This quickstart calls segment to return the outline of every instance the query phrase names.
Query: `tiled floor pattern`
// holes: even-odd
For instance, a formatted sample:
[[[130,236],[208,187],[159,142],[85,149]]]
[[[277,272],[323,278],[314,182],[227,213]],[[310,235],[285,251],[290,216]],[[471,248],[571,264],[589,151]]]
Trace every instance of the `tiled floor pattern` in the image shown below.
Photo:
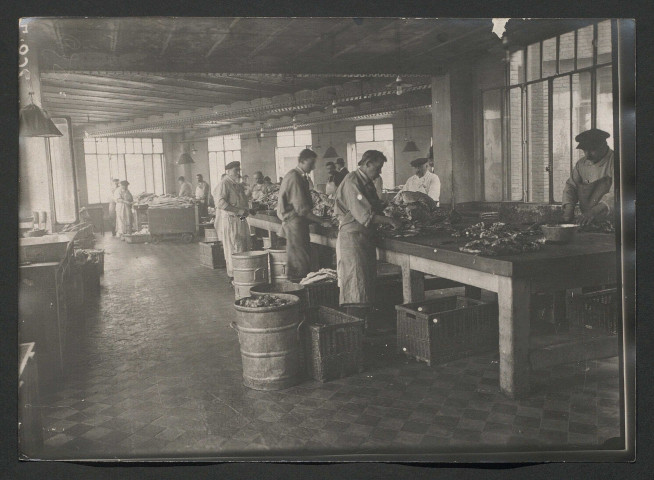
[[[241,454],[336,453],[351,452],[376,453],[409,451],[440,452],[483,445],[487,448],[573,448],[598,445],[619,434],[618,359],[571,364],[534,374],[534,392],[527,400],[511,401],[499,392],[497,352],[432,367],[396,356],[391,343],[367,350],[368,369],[360,375],[323,384],[311,381],[280,392],[261,392],[243,388],[238,340],[229,324],[233,320],[232,291],[223,270],[211,270],[199,265],[199,246],[170,243],[131,246],[106,236],[99,244],[106,252],[101,298],[71,323],[70,373],[57,389],[41,399],[46,434],[43,458],[114,458]]]

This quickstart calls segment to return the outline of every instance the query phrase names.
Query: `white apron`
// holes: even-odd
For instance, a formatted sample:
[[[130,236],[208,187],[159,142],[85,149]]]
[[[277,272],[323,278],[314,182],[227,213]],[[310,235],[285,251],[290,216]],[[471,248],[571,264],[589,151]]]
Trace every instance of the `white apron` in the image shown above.
[[[242,220],[237,216],[224,210],[220,210],[220,223],[219,228],[222,233],[218,233],[219,238],[223,243],[224,253],[226,264],[227,275],[233,278],[233,271],[232,254],[249,251],[251,248],[251,241],[249,225],[247,220]]]

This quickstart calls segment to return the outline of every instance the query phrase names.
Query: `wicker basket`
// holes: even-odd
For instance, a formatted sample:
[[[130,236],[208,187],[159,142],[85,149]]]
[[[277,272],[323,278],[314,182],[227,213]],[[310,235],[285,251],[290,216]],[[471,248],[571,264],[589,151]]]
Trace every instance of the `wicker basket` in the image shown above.
[[[575,331],[587,333],[602,333],[616,336],[618,327],[618,301],[616,288],[603,290],[589,293],[574,294],[568,298],[567,313],[570,329]]]
[[[305,337],[305,348],[308,356],[307,363],[310,370],[310,376],[316,380],[324,382],[363,372],[363,350],[364,320],[344,313],[339,310],[323,306],[319,306],[318,311],[318,317],[315,322],[309,323]]]
[[[307,320],[313,321],[318,319],[318,307],[323,306],[338,308],[339,304],[339,296],[340,292],[337,281],[330,281],[324,282],[304,285],[306,292]]]
[[[223,248],[221,242],[199,242],[200,252],[200,261],[201,265],[214,269],[220,268],[224,268],[226,265]]]
[[[498,305],[494,303],[487,303],[460,296],[449,296],[415,303],[396,306],[397,314],[397,344],[398,350],[419,361],[425,361],[429,366],[433,363],[442,363],[498,348]]]

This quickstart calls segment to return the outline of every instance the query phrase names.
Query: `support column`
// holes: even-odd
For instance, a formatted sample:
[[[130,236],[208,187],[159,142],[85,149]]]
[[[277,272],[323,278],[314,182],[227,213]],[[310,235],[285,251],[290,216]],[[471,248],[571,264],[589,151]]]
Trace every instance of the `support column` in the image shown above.
[[[435,165],[434,169],[441,182],[441,188],[440,201],[441,205],[451,203],[452,199],[452,131],[450,97],[450,76],[447,74],[436,77],[432,77],[432,109],[433,149]]]

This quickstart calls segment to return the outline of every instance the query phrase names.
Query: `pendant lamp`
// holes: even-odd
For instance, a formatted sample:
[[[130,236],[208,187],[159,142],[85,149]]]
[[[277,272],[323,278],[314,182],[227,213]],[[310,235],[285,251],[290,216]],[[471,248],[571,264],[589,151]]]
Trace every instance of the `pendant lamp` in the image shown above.
[[[177,166],[178,165],[192,164],[195,163],[191,155],[187,152],[181,154],[177,162]]]
[[[323,157],[324,158],[338,158],[338,155],[334,147],[333,146],[329,146],[326,151]]]
[[[403,152],[418,152],[419,150],[415,142],[411,140],[412,141],[407,141],[407,142],[403,150]]]
[[[33,92],[29,92],[31,102],[19,111],[19,124],[20,126],[19,135],[23,137],[61,137],[63,135],[55,125],[46,112],[33,102]]]

